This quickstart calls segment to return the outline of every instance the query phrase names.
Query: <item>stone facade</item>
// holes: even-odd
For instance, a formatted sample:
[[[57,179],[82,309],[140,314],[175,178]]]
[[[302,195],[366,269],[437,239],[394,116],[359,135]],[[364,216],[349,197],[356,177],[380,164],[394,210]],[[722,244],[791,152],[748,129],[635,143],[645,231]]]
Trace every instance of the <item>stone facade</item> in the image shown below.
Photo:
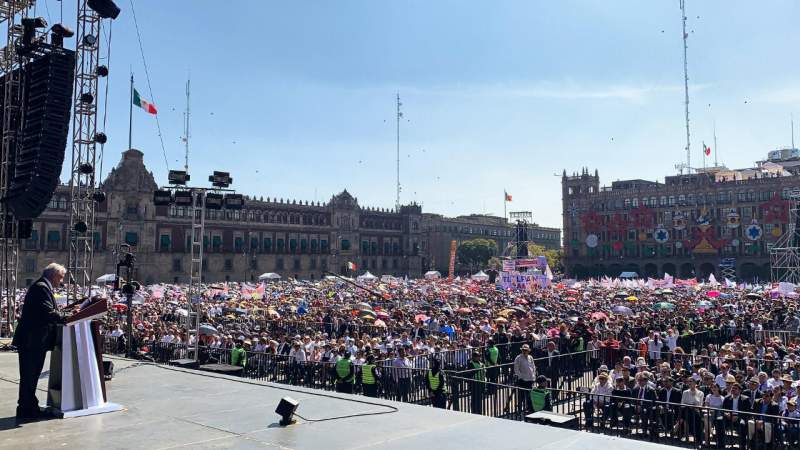
[[[568,274],[580,278],[605,275],[619,276],[622,271],[633,271],[643,276],[661,276],[665,273],[682,277],[696,276],[706,278],[712,273],[718,278],[723,275],[720,265],[727,266],[733,263],[736,276],[742,279],[770,279],[769,249],[787,229],[790,203],[787,199],[789,191],[800,186],[795,161],[766,161],[753,168],[734,170],[715,168],[688,175],[667,176],[663,183],[643,180],[614,181],[610,187],[601,187],[597,171],[592,174],[586,169],[568,176],[565,170],[562,177],[562,193],[565,269]]]
[[[356,274],[347,270],[347,262],[355,262],[359,274],[367,270],[378,276],[385,274],[418,277],[431,268],[433,247],[437,266],[448,258],[439,256],[438,248],[446,246],[449,255],[450,239],[462,240],[479,236],[497,237],[504,249],[510,235],[500,239],[500,234],[510,229],[503,219],[469,216],[451,219],[437,215],[423,214],[420,205],[414,204],[401,206],[400,211],[360,206],[357,199],[345,190],[326,202],[301,202],[296,200],[247,198],[242,211],[206,210],[204,249],[204,278],[207,282],[256,280],[261,273],[275,272],[285,277],[319,279],[327,271],[350,275]],[[97,206],[93,278],[115,271],[120,243],[130,243],[136,255],[136,278],[143,282],[187,282],[191,256],[189,251],[191,217],[187,207],[154,207],[153,193],[157,185],[152,173],[145,168],[142,151],[132,149],[123,152],[121,162],[108,174],[101,187],[107,197],[105,202]],[[69,227],[69,186],[59,186],[46,211],[34,221],[33,236],[20,244],[18,280],[20,285],[30,284],[46,264],[53,261],[67,264]]]
[[[449,258],[451,246],[451,241],[455,240],[458,245],[467,240],[480,238],[494,241],[497,245],[498,255],[507,255],[510,244],[514,243],[515,235],[515,224],[501,217],[477,214],[454,217],[445,217],[438,214],[424,213],[422,219],[423,229],[428,237],[428,250],[432,267],[444,274],[449,271]],[[529,239],[534,242],[548,249],[561,249],[561,231],[557,228],[542,227],[535,223],[529,226]],[[456,262],[456,271],[460,273],[461,269]]]

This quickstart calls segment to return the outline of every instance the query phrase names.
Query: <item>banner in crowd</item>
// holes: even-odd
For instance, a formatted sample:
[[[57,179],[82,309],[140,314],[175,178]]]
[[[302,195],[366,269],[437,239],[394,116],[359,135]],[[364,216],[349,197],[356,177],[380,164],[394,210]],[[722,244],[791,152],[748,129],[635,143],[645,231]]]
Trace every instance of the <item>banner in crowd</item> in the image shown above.
[[[453,280],[455,268],[456,246],[456,240],[451,240],[450,252],[449,259],[449,269],[448,280]]]
[[[501,272],[500,276],[498,277],[500,285],[503,289],[522,290],[531,291],[534,287],[543,288],[550,286],[552,280],[545,274],[519,273],[517,272]]]

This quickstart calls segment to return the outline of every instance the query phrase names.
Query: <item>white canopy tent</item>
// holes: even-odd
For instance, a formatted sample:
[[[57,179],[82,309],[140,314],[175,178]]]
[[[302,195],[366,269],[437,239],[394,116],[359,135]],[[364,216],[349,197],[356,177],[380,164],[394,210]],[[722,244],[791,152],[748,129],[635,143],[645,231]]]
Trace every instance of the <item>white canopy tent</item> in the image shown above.
[[[490,277],[486,273],[481,270],[477,273],[471,276],[472,281],[473,280],[480,281],[488,281]]]
[[[432,280],[439,279],[441,278],[441,274],[440,272],[433,270],[435,271],[429,271],[424,274],[425,279]]]
[[[377,277],[369,272],[370,271],[366,271],[365,273],[357,277],[358,282],[359,281],[372,281],[377,280]]]
[[[275,273],[271,272],[267,273],[264,273],[259,276],[259,281],[264,281],[277,280],[281,279],[281,276]]]
[[[100,277],[96,279],[96,283],[101,284],[105,284],[114,282],[117,278],[115,274],[105,274]]]

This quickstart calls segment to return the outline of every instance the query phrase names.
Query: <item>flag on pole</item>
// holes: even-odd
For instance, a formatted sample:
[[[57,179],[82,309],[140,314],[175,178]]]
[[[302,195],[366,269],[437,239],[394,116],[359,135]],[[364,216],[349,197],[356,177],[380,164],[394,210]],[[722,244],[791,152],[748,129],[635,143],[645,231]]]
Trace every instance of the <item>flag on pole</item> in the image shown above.
[[[707,157],[708,156],[711,154],[711,148],[707,146],[703,143],[704,153]]]
[[[509,194],[505,191],[504,190],[505,200],[507,202],[513,201],[512,200],[512,195]]]
[[[157,114],[157,110],[155,106],[147,101],[141,98],[137,90],[134,88],[133,103],[134,105],[139,107],[151,114],[155,115]]]
[[[355,271],[357,268],[356,264],[353,262],[348,262],[347,264],[348,270]]]

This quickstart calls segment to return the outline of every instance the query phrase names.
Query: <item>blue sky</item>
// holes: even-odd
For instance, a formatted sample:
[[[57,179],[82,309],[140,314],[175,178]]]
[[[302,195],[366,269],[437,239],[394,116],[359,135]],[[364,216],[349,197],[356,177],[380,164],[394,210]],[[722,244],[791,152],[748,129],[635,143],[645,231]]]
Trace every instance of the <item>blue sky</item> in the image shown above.
[[[681,24],[678,0],[442,1],[279,1],[141,0],[134,1],[153,92],[148,90],[129,0],[116,0],[123,12],[113,25],[105,172],[127,146],[129,72],[132,68],[140,94],[157,105],[170,169],[183,166],[182,123],[185,79],[192,71],[192,129],[190,172],[199,183],[214,169],[230,171],[240,193],[320,201],[346,188],[364,205],[392,207],[395,195],[395,92],[400,91],[405,119],[401,126],[401,201],[422,201],[424,210],[452,215],[484,212],[502,214],[503,188],[514,196],[508,210],[533,210],[536,222],[556,227],[561,225],[560,173],[586,167],[599,170],[602,184],[625,178],[656,179],[675,172],[673,166],[685,159]],[[687,1],[693,163],[701,164],[700,142],[710,145],[716,121],[719,159],[730,167],[748,166],[774,148],[790,144],[789,114],[796,113],[800,125],[798,61],[800,1],[776,0],[756,3],[739,0]],[[146,163],[161,183],[167,170],[153,117],[134,110],[134,147],[144,151]],[[58,1],[39,1],[39,14],[58,22]],[[74,23],[74,11],[68,11],[64,20]]]

